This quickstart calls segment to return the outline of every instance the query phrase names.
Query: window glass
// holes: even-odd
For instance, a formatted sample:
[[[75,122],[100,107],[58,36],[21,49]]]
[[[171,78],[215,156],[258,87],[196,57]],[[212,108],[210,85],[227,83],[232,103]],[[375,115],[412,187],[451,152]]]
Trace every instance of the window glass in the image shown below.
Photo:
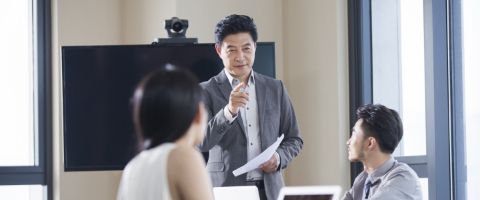
[[[34,103],[33,54],[33,36],[32,8],[31,1],[19,0],[2,0],[0,3],[0,27],[2,27],[0,34],[0,92],[2,96],[0,100],[0,166],[27,166],[35,164],[35,154],[34,107]]]
[[[428,196],[428,178],[420,178],[420,182],[422,191],[423,200],[427,200],[429,199]]]
[[[395,0],[391,1],[377,0],[372,0],[372,48],[373,92],[373,102],[382,104],[398,111],[403,121],[404,133],[403,138],[401,142],[394,153],[395,156],[405,156],[426,155],[426,135],[425,104],[425,76],[424,53],[424,37],[423,10],[423,1],[413,0]]]
[[[44,187],[40,185],[18,185],[10,186],[6,185],[8,186],[0,186],[0,195],[1,199],[22,200],[42,200],[44,196]]]
[[[477,189],[480,184],[480,156],[477,155],[480,150],[480,87],[480,40],[478,36],[480,35],[480,27],[479,25],[480,15],[479,11],[480,7],[480,1],[476,0],[464,0],[462,5],[463,35],[463,52],[464,90],[464,104],[465,126],[465,154],[467,170],[467,184],[466,182],[467,199],[472,200],[478,199],[480,195],[480,190]]]

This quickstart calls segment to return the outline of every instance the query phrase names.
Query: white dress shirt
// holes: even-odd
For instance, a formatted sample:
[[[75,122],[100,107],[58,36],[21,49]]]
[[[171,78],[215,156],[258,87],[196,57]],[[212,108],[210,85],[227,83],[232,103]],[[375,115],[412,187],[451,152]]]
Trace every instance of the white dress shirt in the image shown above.
[[[247,159],[250,160],[258,156],[261,152],[261,143],[258,112],[258,107],[256,95],[254,74],[252,70],[245,88],[243,91],[249,94],[249,100],[245,107],[241,107],[239,110],[239,113],[242,117],[244,129],[247,135]],[[247,181],[258,180],[263,180],[263,173],[260,168],[247,173]],[[228,72],[224,71],[233,89],[239,84],[240,84],[240,80],[235,78],[231,76]],[[238,115],[233,116],[228,109],[228,104],[224,109],[224,114],[227,120],[231,123],[236,119]],[[275,154],[277,161],[277,166],[279,166],[280,162],[278,153]]]

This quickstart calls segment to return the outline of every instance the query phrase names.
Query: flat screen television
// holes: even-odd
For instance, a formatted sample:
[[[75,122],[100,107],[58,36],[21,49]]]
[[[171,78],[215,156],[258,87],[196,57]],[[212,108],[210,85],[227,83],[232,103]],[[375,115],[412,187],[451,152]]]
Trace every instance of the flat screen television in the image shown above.
[[[130,100],[136,86],[144,75],[168,63],[187,68],[197,75],[200,81],[205,81],[217,74],[223,69],[223,65],[214,48],[214,44],[179,44],[145,45],[93,46],[62,46],[63,113],[64,155],[64,163],[65,171],[121,170],[137,152],[136,141],[132,121]],[[260,73],[271,77],[275,77],[275,69],[274,42],[259,42],[257,46],[254,70]]]

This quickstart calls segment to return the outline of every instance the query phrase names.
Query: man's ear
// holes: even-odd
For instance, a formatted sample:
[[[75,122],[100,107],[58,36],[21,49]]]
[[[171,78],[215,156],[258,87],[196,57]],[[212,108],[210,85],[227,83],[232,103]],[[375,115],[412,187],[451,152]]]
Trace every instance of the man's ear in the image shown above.
[[[215,49],[218,55],[220,56],[221,54],[221,44],[217,43],[215,43]]]
[[[375,138],[374,137],[370,137],[366,140],[368,141],[367,148],[371,150],[372,150],[378,146],[378,144]]]

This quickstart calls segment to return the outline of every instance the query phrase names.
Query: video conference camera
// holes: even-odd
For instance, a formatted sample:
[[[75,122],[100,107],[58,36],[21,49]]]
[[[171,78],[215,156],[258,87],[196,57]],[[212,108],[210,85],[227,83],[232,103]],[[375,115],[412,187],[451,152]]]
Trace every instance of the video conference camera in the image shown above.
[[[171,19],[165,20],[165,29],[167,30],[168,36],[168,37],[173,38],[179,37],[184,38],[186,37],[186,32],[188,28],[188,20],[184,19],[180,19],[177,17],[172,17]]]
[[[152,44],[166,44],[164,43],[173,44],[196,43],[198,42],[198,38],[186,38],[186,32],[188,28],[189,24],[187,19],[181,19],[177,17],[173,17],[170,19],[165,20],[165,30],[166,30],[168,34],[168,38],[156,38]]]

